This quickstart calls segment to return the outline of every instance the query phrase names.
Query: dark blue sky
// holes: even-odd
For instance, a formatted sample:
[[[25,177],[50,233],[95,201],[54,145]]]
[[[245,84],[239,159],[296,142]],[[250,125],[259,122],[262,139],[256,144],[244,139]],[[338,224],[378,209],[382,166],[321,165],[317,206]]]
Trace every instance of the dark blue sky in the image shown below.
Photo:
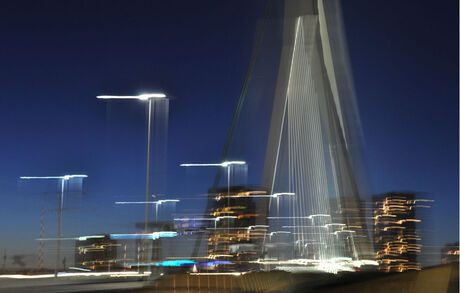
[[[391,190],[412,190],[432,193],[434,201],[433,218],[437,241],[441,243],[458,239],[458,176],[458,62],[458,4],[452,1],[372,1],[346,1],[343,10],[359,106],[366,144],[366,151],[373,191],[379,193]]]
[[[165,90],[177,97],[170,105],[168,153],[168,192],[183,196],[192,196],[210,186],[214,172],[210,170],[188,173],[176,166],[186,161],[213,162],[219,159],[239,94],[253,45],[258,22],[263,14],[265,1],[120,1],[3,1],[0,5],[0,81],[0,132],[1,136],[0,163],[1,230],[7,236],[0,241],[0,248],[13,249],[13,242],[4,240],[10,237],[19,248],[28,246],[17,242],[33,239],[38,235],[39,201],[18,191],[17,178],[22,175],[49,175],[86,172],[89,176],[84,185],[86,206],[99,208],[84,212],[79,233],[93,233],[118,228],[128,230],[138,218],[123,226],[123,217],[132,217],[133,209],[122,210],[113,206],[114,200],[142,198],[144,189],[145,123],[145,104],[134,102],[109,103],[95,99],[98,94],[134,94],[155,90]],[[458,4],[454,1],[381,1],[343,0],[344,19],[357,95],[366,144],[366,156],[373,192],[378,193],[394,190],[414,190],[432,193],[435,200],[433,216],[438,244],[458,240]]]

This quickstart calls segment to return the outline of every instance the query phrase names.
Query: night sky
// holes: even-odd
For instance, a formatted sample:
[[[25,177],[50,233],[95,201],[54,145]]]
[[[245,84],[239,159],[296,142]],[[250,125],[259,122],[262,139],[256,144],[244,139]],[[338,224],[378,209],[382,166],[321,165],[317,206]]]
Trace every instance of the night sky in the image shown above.
[[[96,96],[102,94],[138,94],[151,91],[164,91],[176,97],[170,103],[167,167],[167,191],[171,196],[196,197],[211,185],[215,170],[186,171],[177,165],[184,162],[215,162],[219,160],[246,71],[258,26],[266,1],[3,1],[0,5],[0,132],[1,136],[0,159],[0,222],[2,234],[0,248],[19,252],[37,245],[30,242],[39,234],[40,199],[38,194],[23,191],[17,177],[27,175],[43,176],[81,173],[90,175],[85,181],[83,199],[85,209],[80,212],[77,233],[126,232],[142,219],[142,209],[114,207],[115,200],[144,200],[146,111],[144,102],[109,102],[97,100]],[[343,2],[343,13],[351,63],[365,141],[365,154],[373,193],[403,190],[411,190],[431,193],[435,201],[432,216],[436,242],[440,245],[458,240],[458,3],[454,1],[382,1],[348,0]]]

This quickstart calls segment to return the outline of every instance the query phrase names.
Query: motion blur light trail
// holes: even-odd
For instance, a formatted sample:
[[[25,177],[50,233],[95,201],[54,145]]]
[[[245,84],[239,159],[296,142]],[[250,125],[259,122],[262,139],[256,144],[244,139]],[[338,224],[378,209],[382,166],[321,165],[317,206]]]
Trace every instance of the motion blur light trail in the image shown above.
[[[112,272],[86,272],[76,273],[58,272],[57,277],[61,278],[72,277],[98,277],[102,276],[117,277],[127,277],[131,276],[133,277],[146,276],[150,276],[152,272],[145,272],[141,273],[130,271],[126,272],[120,271],[121,272],[114,271]],[[36,279],[49,278],[53,278],[56,276],[53,274],[29,275],[13,274],[15,275],[0,275],[0,279],[4,278],[5,279]]]
[[[277,24],[282,39],[277,58],[268,62],[265,55],[260,59],[277,67],[272,92],[267,88],[261,101],[251,101],[255,97],[246,91],[251,87],[253,93],[269,87],[269,83],[256,83],[264,79],[247,76],[229,135],[231,139],[238,129],[245,128],[241,139],[227,142],[220,163],[183,163],[180,167],[219,167],[214,184],[207,192],[208,207],[206,211],[198,213],[189,206],[187,200],[196,198],[161,199],[167,192],[150,193],[150,164],[152,112],[155,108],[153,102],[166,102],[161,109],[168,110],[166,95],[161,93],[144,94],[137,96],[98,96],[99,99],[135,99],[148,102],[148,118],[146,190],[144,201],[116,201],[115,205],[145,205],[144,223],[123,213],[123,223],[130,225],[115,233],[61,238],[60,221],[65,184],[72,179],[84,178],[88,175],[70,175],[37,177],[25,176],[20,179],[58,179],[61,187],[57,238],[46,238],[40,235],[39,241],[57,241],[55,274],[48,274],[46,268],[33,276],[14,274],[4,275],[0,278],[27,279],[78,277],[144,277],[153,275],[150,281],[170,273],[175,287],[176,275],[186,276],[187,288],[191,276],[219,276],[231,276],[217,280],[240,279],[258,274],[264,274],[313,272],[331,278],[342,272],[355,272],[368,269],[374,270],[386,262],[389,271],[419,268],[418,263],[407,265],[407,259],[398,258],[404,253],[414,256],[420,252],[417,233],[404,234],[398,232],[421,222],[414,216],[401,215],[398,219],[388,221],[387,217],[396,218],[395,213],[405,209],[401,198],[385,199],[374,213],[374,227],[380,227],[382,247],[375,258],[369,235],[365,206],[361,198],[363,191],[359,166],[360,140],[360,124],[343,41],[337,1],[324,0],[285,0],[283,21]],[[258,127],[237,120],[247,104],[255,106],[257,113],[246,111],[257,120],[262,103],[270,117],[266,135],[248,135],[250,128],[262,132]],[[60,243],[65,240],[75,241],[75,246],[65,253],[75,256],[72,264],[64,258],[61,266]],[[253,142],[265,145],[256,149],[254,157],[244,155],[245,148],[254,148]],[[176,205],[184,208],[179,215],[166,209]],[[155,220],[148,213],[152,203],[156,207]],[[249,165],[257,175],[255,180],[249,180]],[[251,166],[261,165],[264,158],[263,170],[254,171]],[[201,238],[206,239],[206,245],[199,246]],[[256,54],[251,57],[250,74]],[[15,262],[20,264],[22,260],[18,256]],[[160,111],[165,119],[168,112]],[[258,163],[257,156],[265,157]],[[268,1],[267,12],[272,2]],[[259,35],[257,45],[263,37]],[[388,213],[396,207],[394,214]],[[192,243],[196,243],[192,253]]]
[[[181,167],[201,167],[216,166],[227,167],[233,165],[244,165],[247,163],[244,161],[224,161],[226,162],[218,163],[190,163],[180,164]]]
[[[165,237],[169,238],[171,237],[175,237],[179,234],[178,233],[173,231],[164,231],[160,232],[145,233],[131,234],[110,234],[110,239],[116,240],[121,239],[147,239],[156,240]]]

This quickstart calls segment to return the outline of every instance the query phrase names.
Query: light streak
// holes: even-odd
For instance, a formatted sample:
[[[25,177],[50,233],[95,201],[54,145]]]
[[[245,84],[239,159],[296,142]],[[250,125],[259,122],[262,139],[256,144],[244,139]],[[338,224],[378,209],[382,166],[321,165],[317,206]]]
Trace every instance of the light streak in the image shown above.
[[[70,267],[67,269],[79,270],[80,271],[91,272],[91,270],[82,268],[74,267]]]
[[[232,262],[228,261],[222,261],[216,260],[218,261],[212,261],[204,263],[200,263],[199,265],[210,266],[214,266],[220,264],[232,264]]]
[[[267,219],[306,219],[313,219],[313,217],[331,217],[330,215],[326,214],[314,214],[316,215],[305,216],[289,217],[267,217]]]
[[[88,239],[101,238],[105,238],[105,235],[96,235],[92,236],[81,236],[76,239],[77,240],[82,241],[86,241]]]
[[[33,179],[61,179],[68,180],[72,178],[86,178],[89,176],[81,174],[83,175],[72,175],[54,176],[21,176],[20,179],[28,180]]]
[[[33,279],[50,278],[54,278],[54,274],[50,274],[34,275],[24,275],[16,274],[12,274],[10,275],[0,275],[0,279],[4,278],[7,279]]]
[[[196,262],[192,260],[173,260],[169,261],[166,261],[154,264],[156,265],[154,266],[175,266],[188,265],[195,264]]]
[[[294,193],[275,193],[270,196],[277,198],[276,197],[285,195],[288,196],[293,196],[296,194]]]
[[[235,219],[239,217],[235,216],[217,216],[219,217],[211,218],[191,218],[193,219],[185,218],[175,218],[174,221],[193,221],[191,220],[198,221],[219,221],[222,219]],[[244,227],[240,228],[243,229],[244,229]]]
[[[151,203],[153,204],[157,202],[154,201],[140,201],[136,202],[115,202],[115,204],[142,204]]]
[[[329,228],[329,226],[335,226],[333,225],[342,226],[347,226],[344,224],[325,224],[327,225],[318,226],[312,225],[294,226],[282,226],[282,228],[295,228],[299,227],[306,228]],[[339,230],[341,231],[336,231],[339,232],[355,232],[351,230]]]
[[[156,240],[160,238],[169,237],[174,237],[178,235],[178,233],[177,232],[169,231],[163,231],[159,232],[148,233],[136,234],[110,234],[110,239],[114,240],[119,239],[149,239]]]
[[[180,200],[176,199],[167,199],[167,200],[149,201],[145,201],[131,202],[125,201],[115,202],[115,204],[144,204],[148,203],[160,205],[167,202],[180,202]]]
[[[228,254],[214,254],[209,256],[210,259],[214,259],[222,257],[234,257],[234,255]]]
[[[95,235],[93,236],[84,236],[68,238],[38,238],[35,240],[42,241],[48,241],[59,240],[74,240],[85,241],[88,239],[103,238],[107,236],[101,235]]]
[[[248,228],[242,227],[222,227],[218,228],[205,228],[208,230],[245,230]]]
[[[202,272],[204,273],[189,273],[189,275],[209,275],[207,276],[227,275],[240,276],[248,273],[246,272],[220,272],[210,273],[206,273]]]
[[[128,263],[125,265],[130,266],[155,266],[173,267],[177,267],[185,265],[192,265],[196,264],[196,262],[192,260],[188,260],[187,259],[183,260],[173,260],[160,262],[140,263]]]
[[[105,95],[100,95],[96,97],[99,99],[133,99],[142,100],[144,101],[150,99],[157,99],[166,98],[166,95],[163,93],[150,93],[146,94],[143,94],[135,96],[125,96]]]
[[[180,164],[181,167],[203,167],[214,166],[227,167],[231,165],[244,165],[247,163],[244,161],[224,161],[226,162],[218,163],[190,163]]]
[[[205,221],[207,220],[211,221],[215,221],[215,218],[175,218],[174,221]]]
[[[276,269],[288,271],[322,271],[335,274],[339,272],[344,271],[355,272],[356,268],[360,268],[361,266],[366,265],[378,266],[378,262],[371,260],[359,260],[353,261],[353,259],[349,257],[337,257],[324,260],[310,259],[293,259],[284,261],[280,261],[275,259],[267,260],[263,260],[259,259],[255,261],[251,261],[251,263],[263,264],[272,265],[279,265]]]
[[[355,231],[349,230],[343,230],[339,231],[336,231],[330,234],[333,234],[337,236],[339,232],[340,233],[355,233]]]
[[[250,230],[254,228],[269,228],[269,226],[267,225],[255,225],[251,226],[248,226],[247,229]]]
[[[141,273],[130,271],[132,272],[126,272],[120,271],[122,272],[83,272],[73,273],[61,272],[57,273],[57,277],[96,277],[100,276],[119,277],[128,277],[132,276],[134,277],[143,276],[147,276],[151,275],[151,272],[147,272]],[[56,276],[53,274],[29,275],[12,274],[10,275],[0,275],[0,279],[34,279],[49,278],[53,278]]]
[[[239,217],[236,216],[219,216],[215,218],[216,221],[220,221],[222,219],[235,219]]]
[[[221,195],[216,198],[216,200],[220,200],[222,198],[244,198],[248,197],[255,198],[277,198],[277,197],[285,195],[289,196],[293,196],[296,194],[292,193],[277,193],[273,194],[262,194],[260,195],[256,194],[252,194],[234,195],[228,195],[230,196],[225,195]]]
[[[275,234],[291,234],[291,232],[287,231],[277,231],[269,233],[269,236],[273,236]]]
[[[207,256],[195,257],[191,257],[187,256],[187,259],[208,259],[208,257]],[[167,257],[167,259],[171,259],[173,260],[180,259],[184,259],[184,257],[173,257],[169,256],[171,257]]]

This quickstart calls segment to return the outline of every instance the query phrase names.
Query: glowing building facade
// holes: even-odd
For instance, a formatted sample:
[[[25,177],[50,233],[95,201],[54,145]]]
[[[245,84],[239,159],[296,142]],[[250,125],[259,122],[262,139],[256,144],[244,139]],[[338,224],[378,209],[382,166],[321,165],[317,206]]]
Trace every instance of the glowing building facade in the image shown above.
[[[263,239],[267,230],[265,226],[260,227],[255,225],[256,217],[256,207],[258,196],[264,196],[267,192],[250,190],[239,186],[219,189],[212,195],[215,204],[209,215],[215,219],[208,229],[212,230],[208,237],[208,258],[216,260],[241,261],[248,261],[256,259],[259,255],[255,244],[257,240]]]
[[[93,271],[108,271],[113,270],[116,265],[117,255],[117,249],[120,245],[116,240],[112,240],[108,234],[106,236],[86,238],[80,240],[76,240],[75,245],[75,266],[79,268],[86,269]]]
[[[415,193],[392,193],[381,194],[374,197],[373,217],[374,221],[374,244],[376,251],[376,259],[379,264],[379,270],[386,272],[402,272],[410,270],[420,270],[421,266],[418,259],[421,253],[422,246],[420,228],[421,219],[417,217],[417,211],[423,208],[428,208],[430,200],[422,199],[418,197]]]

